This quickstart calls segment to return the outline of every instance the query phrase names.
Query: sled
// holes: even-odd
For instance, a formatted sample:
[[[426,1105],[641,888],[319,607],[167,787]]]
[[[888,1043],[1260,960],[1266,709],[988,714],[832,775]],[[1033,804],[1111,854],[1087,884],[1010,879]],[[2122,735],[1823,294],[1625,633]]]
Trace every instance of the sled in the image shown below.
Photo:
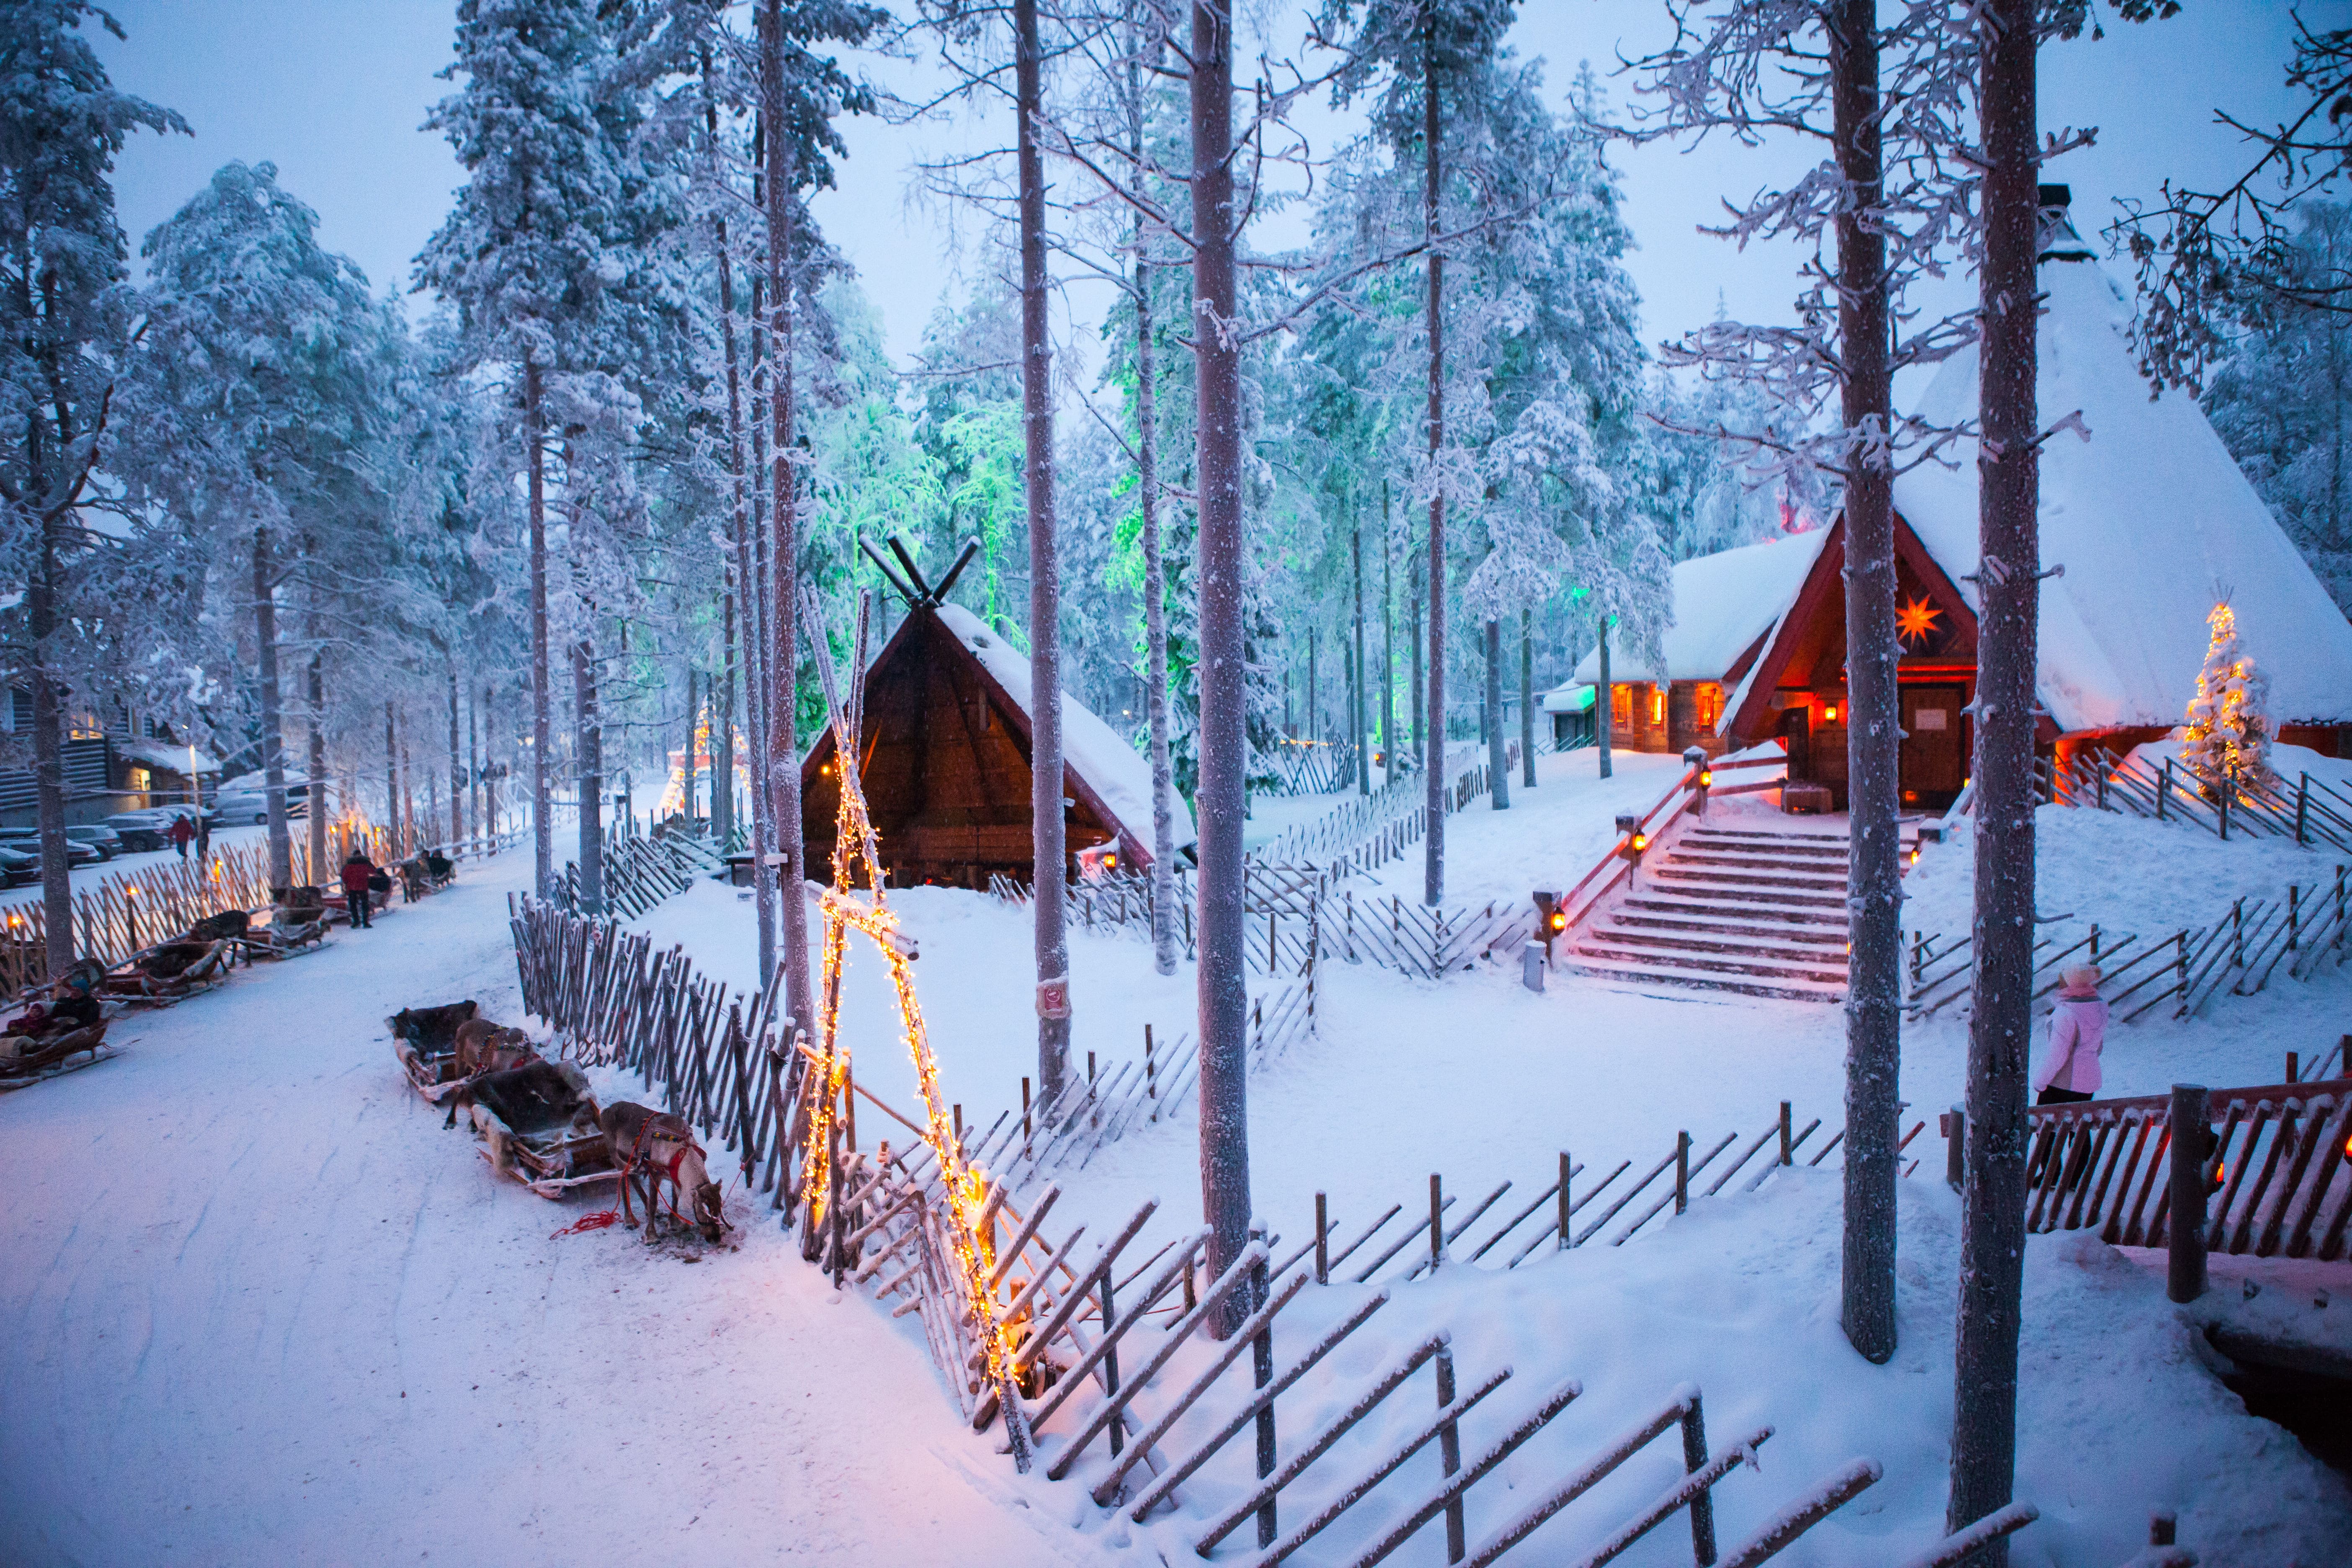
[[[46,1038],[41,1037],[0,1036],[0,1092],[7,1092],[87,1068],[120,1054],[120,1047],[107,1047],[104,1042],[108,1024],[103,1021]]]
[[[569,1188],[619,1179],[620,1173],[612,1163],[585,1075],[569,1062],[539,1062],[472,1079],[470,1116],[484,1156],[498,1170],[512,1175],[543,1197],[554,1198]]]
[[[248,964],[258,960],[278,960],[301,956],[319,951],[326,942],[327,923],[322,918],[280,925],[276,923],[250,928],[242,935],[231,939],[236,950]]]
[[[98,995],[134,1007],[164,1007],[219,985],[226,978],[230,948],[225,940],[200,943],[169,942],[144,951],[107,974],[100,984]],[[203,953],[168,975],[154,972],[165,950],[201,945]]]
[[[457,1065],[455,1037],[458,1026],[478,1016],[478,1006],[470,1001],[426,1008],[408,1009],[385,1020],[393,1035],[395,1056],[411,1083],[429,1102],[440,1103],[463,1085]]]

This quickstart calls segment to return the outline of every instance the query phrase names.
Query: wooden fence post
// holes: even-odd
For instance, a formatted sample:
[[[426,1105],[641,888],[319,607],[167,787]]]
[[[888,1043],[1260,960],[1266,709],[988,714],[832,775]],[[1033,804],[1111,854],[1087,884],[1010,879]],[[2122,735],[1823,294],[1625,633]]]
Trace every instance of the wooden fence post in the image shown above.
[[[1559,1153],[1559,1180],[1557,1197],[1558,1219],[1558,1248],[1565,1251],[1571,1244],[1571,1226],[1572,1206],[1570,1196],[1571,1163],[1570,1152],[1563,1149]]]
[[[1328,1194],[1318,1190],[1315,1196],[1315,1258],[1316,1280],[1318,1285],[1328,1285]]]
[[[1465,1517],[1461,1494],[1457,1491],[1445,1506],[1447,1563],[1461,1563],[1466,1552]],[[1454,1370],[1450,1342],[1442,1344],[1435,1357],[1436,1400],[1441,1413],[1453,1405],[1456,1397]],[[1440,1443],[1443,1475],[1451,1479],[1461,1468],[1461,1450],[1458,1423],[1449,1420],[1441,1429]]]
[[[2169,1111],[2170,1151],[2168,1296],[2175,1304],[2191,1302],[2203,1293],[2207,1281],[2206,1166],[2211,1140],[2206,1121],[2209,1096],[2204,1086],[2176,1084],[2171,1089]]]
[[[1433,1274],[1443,1261],[1444,1239],[1442,1207],[1442,1177],[1433,1172],[1429,1178],[1429,1198],[1430,1213],[1429,1226],[1430,1267]]]
[[[1680,1131],[1677,1135],[1675,1153],[1675,1184],[1674,1205],[1675,1214],[1679,1215],[1686,1211],[1688,1202],[1690,1137],[1686,1131]]]
[[[1701,1489],[1688,1504],[1695,1563],[1698,1568],[1713,1568],[1717,1554],[1711,1492]],[[1681,1421],[1685,1472],[1693,1474],[1706,1468],[1709,1461],[1700,1398],[1695,1388]]]
[[[1792,1110],[1791,1101],[1784,1100],[1780,1103],[1779,1123],[1780,1165],[1788,1166],[1793,1163]]]

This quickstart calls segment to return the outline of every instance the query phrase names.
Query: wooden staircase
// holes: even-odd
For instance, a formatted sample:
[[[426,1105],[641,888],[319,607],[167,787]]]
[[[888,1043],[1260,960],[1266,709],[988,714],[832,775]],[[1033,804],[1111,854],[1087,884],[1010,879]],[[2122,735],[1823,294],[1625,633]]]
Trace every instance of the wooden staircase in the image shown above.
[[[1797,1000],[1842,1002],[1847,986],[1847,837],[1843,831],[1717,828],[1693,823],[1666,846],[1651,849],[1634,874],[1632,886],[1576,935],[1563,957],[1565,966],[1592,976],[1643,984],[1663,983]]]

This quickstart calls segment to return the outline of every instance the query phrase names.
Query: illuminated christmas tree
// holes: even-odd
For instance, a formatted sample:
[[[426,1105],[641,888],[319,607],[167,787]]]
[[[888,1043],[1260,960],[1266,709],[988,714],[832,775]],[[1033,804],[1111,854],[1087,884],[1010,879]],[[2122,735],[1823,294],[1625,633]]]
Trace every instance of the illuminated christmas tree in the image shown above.
[[[2226,601],[2217,604],[2209,616],[2210,645],[2189,711],[2181,759],[2215,790],[2225,781],[2232,791],[2259,786],[2271,779],[2267,755],[2270,740],[2266,706],[2269,684],[2240,641],[2232,609]]]

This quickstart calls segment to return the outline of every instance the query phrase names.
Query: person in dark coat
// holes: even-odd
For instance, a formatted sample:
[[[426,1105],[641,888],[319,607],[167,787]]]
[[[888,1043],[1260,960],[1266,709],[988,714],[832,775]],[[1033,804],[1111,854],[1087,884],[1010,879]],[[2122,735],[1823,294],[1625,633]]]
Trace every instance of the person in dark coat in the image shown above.
[[[372,880],[381,873],[362,850],[353,849],[341,870],[341,881],[346,895],[351,921],[354,929],[366,929],[372,926],[370,915],[370,891]]]

